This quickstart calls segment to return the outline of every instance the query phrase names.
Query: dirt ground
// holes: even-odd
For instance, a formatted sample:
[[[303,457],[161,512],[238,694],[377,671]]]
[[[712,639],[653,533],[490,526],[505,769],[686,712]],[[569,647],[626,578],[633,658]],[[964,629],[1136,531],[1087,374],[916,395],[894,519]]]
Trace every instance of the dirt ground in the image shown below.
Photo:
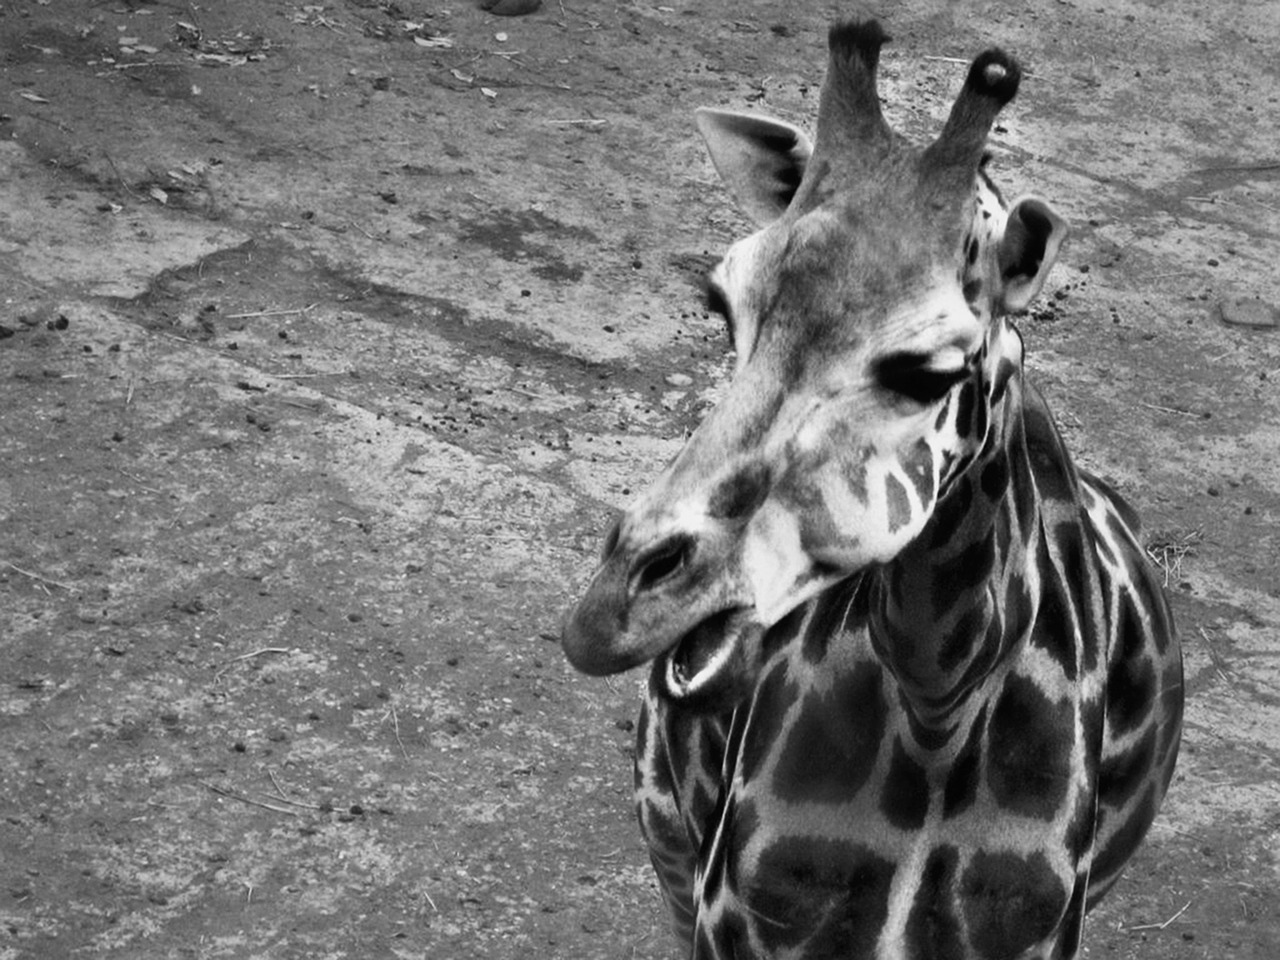
[[[690,123],[698,104],[758,109],[808,124],[822,74],[826,22],[848,6],[786,2],[548,0],[531,16],[496,18],[467,0],[0,1],[0,958],[671,958],[675,952],[630,810],[630,752],[638,673],[609,683],[575,676],[555,645],[559,616],[590,572],[608,516],[660,469],[715,398],[728,370],[719,324],[701,308],[699,276],[746,224],[716,181]],[[1050,198],[1075,229],[1048,293],[1023,322],[1032,377],[1044,388],[1080,461],[1114,481],[1144,511],[1152,554],[1165,566],[1185,642],[1191,698],[1180,774],[1149,841],[1087,931],[1089,958],[1276,960],[1280,945],[1280,331],[1223,324],[1216,306],[1242,296],[1275,303],[1280,240],[1280,4],[1242,0],[921,2],[878,5],[894,39],[881,61],[888,117],[910,135],[935,133],[973,53],[997,43],[1021,57],[1029,73],[995,135],[997,180]]]

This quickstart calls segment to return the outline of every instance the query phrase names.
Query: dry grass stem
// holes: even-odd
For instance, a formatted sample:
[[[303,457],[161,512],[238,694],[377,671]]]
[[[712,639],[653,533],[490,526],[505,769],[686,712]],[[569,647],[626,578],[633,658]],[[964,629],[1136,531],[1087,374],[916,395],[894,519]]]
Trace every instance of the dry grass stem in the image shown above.
[[[72,586],[43,576],[39,574],[21,568],[9,561],[2,561],[5,565],[21,575],[37,581],[41,583],[57,587],[69,591],[73,589]]]
[[[392,720],[394,736],[404,759],[408,760],[409,756],[401,738],[397,712],[393,703],[390,708],[390,715]]]
[[[1125,929],[1130,932],[1155,929],[1160,930],[1164,930],[1180,917],[1190,906],[1192,901],[1188,901],[1182,908],[1166,920],[1160,923],[1143,924],[1132,926]]]
[[[1161,412],[1180,415],[1197,419],[1202,419],[1201,414],[1192,411],[1159,405],[1143,401],[1139,401],[1142,406]]]
[[[270,310],[229,315],[223,319],[233,320],[269,317],[291,316],[304,314],[313,309],[318,303],[313,303],[305,307],[296,309],[280,310]]]
[[[225,663],[215,674],[215,682],[228,670],[237,663],[260,656],[270,654],[288,654],[292,652],[289,648],[282,648],[268,647],[235,657]]]
[[[296,810],[257,800],[204,781],[198,781],[213,793],[251,805],[292,816],[300,815]]]
[[[1191,530],[1179,531],[1157,531],[1153,533],[1145,548],[1147,555],[1164,573],[1164,586],[1168,586],[1171,580],[1181,575],[1181,565],[1184,558],[1195,554],[1197,545],[1203,540],[1203,532],[1199,527]]]

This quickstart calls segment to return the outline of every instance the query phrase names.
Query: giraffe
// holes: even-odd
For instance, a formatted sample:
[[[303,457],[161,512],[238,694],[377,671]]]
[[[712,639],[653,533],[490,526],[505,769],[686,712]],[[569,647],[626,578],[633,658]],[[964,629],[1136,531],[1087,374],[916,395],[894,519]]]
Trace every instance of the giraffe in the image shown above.
[[[987,174],[987,133],[1020,84],[1019,64],[998,48],[978,55],[938,139],[921,151],[890,130],[880,111],[875,75],[885,33],[876,20],[833,25],[814,138],[779,120],[703,108],[695,117],[716,169],[760,229],[732,245],[708,278],[709,299],[726,317],[737,362],[729,389],[664,473],[623,515],[607,536],[601,565],[564,622],[561,644],[574,667],[597,676],[652,662],[637,734],[635,785],[638,816],[679,942],[698,960],[757,958],[1074,958],[1086,914],[1116,880],[1148,829],[1172,779],[1182,725],[1182,660],[1167,600],[1139,544],[1137,515],[1107,483],[1074,466],[1042,397],[1024,378],[1022,338],[1010,319],[1039,293],[1067,230],[1049,203],[1031,195],[1007,204]]]

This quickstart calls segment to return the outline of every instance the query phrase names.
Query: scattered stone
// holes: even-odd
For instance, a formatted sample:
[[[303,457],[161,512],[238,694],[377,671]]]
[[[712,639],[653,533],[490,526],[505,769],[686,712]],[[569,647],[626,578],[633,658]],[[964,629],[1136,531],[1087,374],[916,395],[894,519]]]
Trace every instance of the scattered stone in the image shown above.
[[[15,335],[16,331],[14,329],[3,324],[0,324],[0,340],[6,339]]]
[[[1225,300],[1217,305],[1218,316],[1224,324],[1255,329],[1275,329],[1280,322],[1276,309],[1271,305],[1255,298],[1238,298],[1231,300]]]
[[[668,385],[675,387],[688,387],[693,383],[692,378],[687,375],[678,373],[673,373],[664,378],[664,382]]]

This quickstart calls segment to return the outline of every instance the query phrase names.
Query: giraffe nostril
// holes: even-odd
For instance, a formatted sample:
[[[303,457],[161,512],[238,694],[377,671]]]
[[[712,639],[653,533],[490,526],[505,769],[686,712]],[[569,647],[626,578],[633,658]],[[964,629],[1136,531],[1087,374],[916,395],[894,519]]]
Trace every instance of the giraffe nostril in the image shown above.
[[[695,540],[685,535],[678,535],[661,542],[637,558],[632,568],[631,584],[633,593],[640,593],[653,589],[679,572],[687,565],[693,553]]]

